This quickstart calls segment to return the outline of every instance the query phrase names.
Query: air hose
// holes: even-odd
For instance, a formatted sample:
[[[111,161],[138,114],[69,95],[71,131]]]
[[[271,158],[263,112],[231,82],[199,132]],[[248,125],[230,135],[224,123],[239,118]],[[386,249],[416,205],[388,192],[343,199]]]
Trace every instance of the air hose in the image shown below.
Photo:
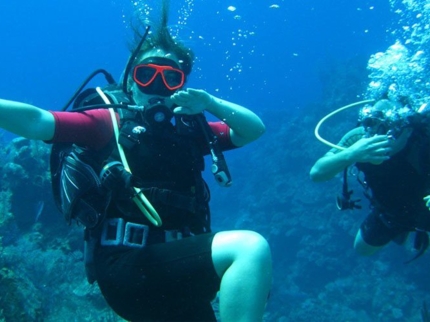
[[[140,189],[133,187],[136,194],[133,198],[134,202],[140,210],[151,223],[158,227],[162,226],[162,221],[159,215],[155,209],[152,205],[147,199]],[[116,141],[121,160],[125,170],[131,174],[131,171],[129,166],[123,149],[118,140],[119,136],[119,129],[117,119],[113,108],[108,108],[111,116]],[[96,90],[106,104],[110,106],[110,101],[100,87],[97,87]]]
[[[323,143],[333,148],[335,148],[339,150],[344,150],[345,148],[334,144],[322,138],[319,134],[319,130],[321,126],[326,120],[335,115],[347,109],[357,106],[374,102],[376,100],[370,99],[372,100],[365,100],[350,104],[342,107],[328,114],[321,119],[316,126],[315,129],[314,133],[317,139]]]

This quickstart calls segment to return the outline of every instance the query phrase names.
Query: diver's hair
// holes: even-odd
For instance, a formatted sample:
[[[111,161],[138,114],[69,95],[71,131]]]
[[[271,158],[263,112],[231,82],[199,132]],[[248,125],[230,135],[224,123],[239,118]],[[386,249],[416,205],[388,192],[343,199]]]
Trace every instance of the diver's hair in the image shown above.
[[[187,75],[191,74],[194,58],[194,54],[192,50],[180,42],[174,39],[170,33],[168,26],[168,17],[170,4],[170,0],[162,0],[162,4],[161,17],[158,25],[155,31],[150,33],[145,41],[142,45],[140,50],[137,55],[136,60],[138,62],[144,54],[153,49],[160,49],[166,52],[174,54],[179,60],[181,70]],[[135,23],[132,23],[131,27],[134,32],[134,41],[133,48],[135,48],[142,37],[142,31],[148,22],[140,16]]]

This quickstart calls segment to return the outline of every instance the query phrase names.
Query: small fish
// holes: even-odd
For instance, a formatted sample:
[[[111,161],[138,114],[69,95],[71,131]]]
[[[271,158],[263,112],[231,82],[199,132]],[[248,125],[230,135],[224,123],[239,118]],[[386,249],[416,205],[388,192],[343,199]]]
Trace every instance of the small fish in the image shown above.
[[[280,6],[276,4],[273,4],[268,7],[272,9],[276,9],[280,8]]]
[[[38,221],[43,211],[44,207],[44,201],[39,201],[37,204],[36,209],[36,213],[35,222],[39,222]]]

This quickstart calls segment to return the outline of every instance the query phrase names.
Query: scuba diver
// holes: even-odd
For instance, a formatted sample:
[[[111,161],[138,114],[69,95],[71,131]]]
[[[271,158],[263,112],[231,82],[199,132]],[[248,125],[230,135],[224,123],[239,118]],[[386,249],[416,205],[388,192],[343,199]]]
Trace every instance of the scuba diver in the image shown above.
[[[202,177],[205,154],[212,157],[211,169],[217,183],[227,187],[231,184],[231,178],[222,152],[246,145],[260,137],[265,132],[265,126],[257,115],[242,106],[220,99],[200,89],[183,88],[193,65],[193,52],[171,37],[167,27],[168,2],[164,1],[159,29],[150,34],[149,27],[131,55],[123,74],[122,84],[116,84],[109,73],[104,73],[109,83],[107,87],[78,91],[64,109],[73,101],[73,111],[49,111],[25,103],[0,99],[0,127],[23,137],[52,143],[51,168],[53,191],[57,205],[69,223],[76,222],[85,228],[85,266],[89,283],[96,282],[110,307],[123,318],[132,321],[216,321],[211,302],[219,291],[221,321],[261,321],[270,289],[272,265],[269,245],[261,235],[252,231],[211,232],[208,187]],[[202,112],[208,112],[221,121],[207,123]]]
[[[314,164],[310,172],[311,179],[315,182],[327,181],[340,172],[344,171],[344,187],[342,195],[336,200],[340,210],[359,208],[358,200],[351,199],[352,192],[347,187],[347,168],[354,165],[359,171],[358,180],[365,190],[364,195],[370,200],[370,212],[361,225],[354,242],[354,247],[360,255],[372,255],[391,241],[401,244],[405,242],[410,232],[415,232],[414,248],[419,251],[409,262],[421,256],[428,247],[429,241],[427,233],[430,229],[430,142],[427,112],[424,105],[416,111],[404,103],[387,99],[380,99],[373,105],[366,104],[359,112],[359,126],[346,133],[337,145],[330,145],[334,147]]]

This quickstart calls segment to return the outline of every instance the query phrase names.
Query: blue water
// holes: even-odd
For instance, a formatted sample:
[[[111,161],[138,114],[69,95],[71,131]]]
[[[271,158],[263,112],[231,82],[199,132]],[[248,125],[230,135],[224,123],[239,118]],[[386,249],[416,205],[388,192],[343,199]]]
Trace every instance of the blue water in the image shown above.
[[[198,59],[188,85],[192,87],[204,88],[223,97],[237,101],[257,111],[267,108],[284,110],[288,113],[303,109],[308,102],[319,102],[321,86],[318,74],[328,63],[357,56],[367,56],[387,47],[387,32],[392,22],[387,1],[265,1],[196,1],[172,1],[170,22],[173,26],[184,19],[178,12],[188,8],[188,3],[192,3],[192,9],[180,34],[183,39],[193,38],[188,42],[195,51]],[[106,68],[118,79],[129,55],[126,44],[131,34],[127,21],[135,7],[130,1],[77,0],[60,2],[23,0],[18,2],[3,2],[0,6],[0,29],[2,33],[2,52],[0,66],[2,81],[0,97],[27,101],[48,109],[59,109],[85,77],[96,68]],[[149,1],[155,8],[158,1]],[[229,6],[237,7],[235,11],[228,10]]]

